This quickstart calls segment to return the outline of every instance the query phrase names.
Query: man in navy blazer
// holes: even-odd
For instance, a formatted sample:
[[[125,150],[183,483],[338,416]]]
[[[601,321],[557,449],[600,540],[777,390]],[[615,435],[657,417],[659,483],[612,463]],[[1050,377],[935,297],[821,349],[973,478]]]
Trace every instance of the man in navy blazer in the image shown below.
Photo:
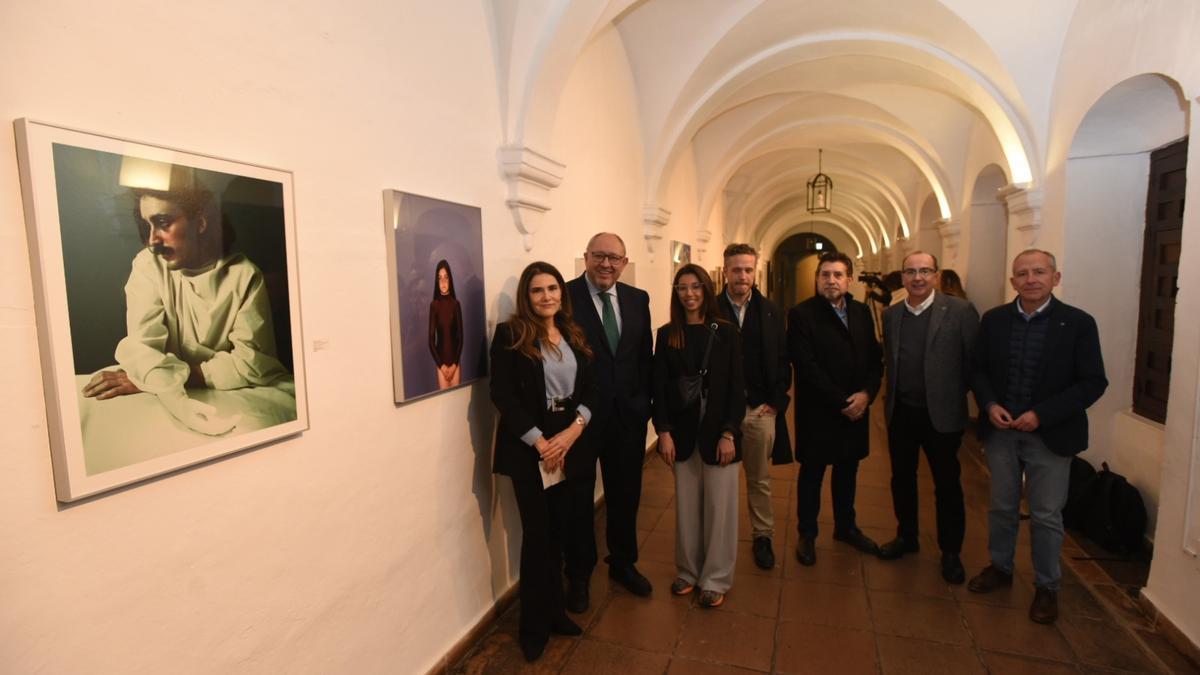
[[[1096,322],[1089,314],[1060,301],[1051,294],[1062,278],[1052,253],[1030,248],[1014,258],[1011,282],[1018,295],[1014,302],[990,310],[983,316],[977,341],[972,387],[980,409],[979,435],[984,443],[992,481],[989,517],[989,551],[992,562],[968,584],[969,591],[980,593],[1011,585],[1023,474],[1028,491],[1031,542],[1036,592],[1028,617],[1037,623],[1052,623],[1058,616],[1057,593],[1061,577],[1060,556],[1063,539],[1062,509],[1066,502],[1071,458],[1088,447],[1087,408],[1100,398],[1107,386]]]
[[[624,242],[614,233],[598,233],[591,238],[584,253],[586,273],[566,283],[573,303],[575,321],[582,327],[595,354],[595,370],[599,395],[587,433],[599,456],[606,500],[607,516],[606,536],[610,577],[638,596],[647,596],[653,591],[650,582],[636,569],[637,553],[636,517],[639,506],[647,427],[651,412],[652,340],[648,293],[618,281],[628,262]],[[589,603],[587,579],[569,579],[567,610],[578,613],[586,611]],[[567,550],[568,569],[572,560],[589,559],[593,568],[597,556],[593,537],[591,551]]]

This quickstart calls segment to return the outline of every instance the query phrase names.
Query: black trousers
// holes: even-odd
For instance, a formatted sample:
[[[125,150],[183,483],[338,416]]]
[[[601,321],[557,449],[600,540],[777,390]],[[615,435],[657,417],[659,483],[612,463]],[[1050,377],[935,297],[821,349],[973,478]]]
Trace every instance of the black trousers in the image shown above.
[[[595,439],[602,473],[607,515],[606,540],[609,554],[605,561],[612,565],[634,564],[638,558],[637,532],[636,523],[640,500],[645,449],[646,426],[644,421],[639,425],[630,425],[620,419],[607,419],[602,421]]]
[[[909,406],[897,401],[888,430],[892,473],[891,486],[894,510],[898,523],[897,534],[910,541],[916,541],[919,535],[917,472],[920,452],[923,448],[932,473],[935,489],[936,518],[938,543],[942,553],[961,553],[965,527],[964,500],[960,477],[961,471],[958,456],[962,432],[941,433],[934,429],[927,408]]]
[[[821,505],[821,492],[824,475],[827,467],[832,466],[831,486],[835,525],[835,532],[849,532],[857,529],[854,505],[857,473],[859,462],[855,460],[830,464],[807,462],[802,463],[799,471],[797,497],[798,530],[801,536],[815,538],[818,533],[818,518]]]
[[[570,478],[548,489],[543,488],[540,478],[532,480],[513,478],[513,486],[522,526],[522,539],[520,555],[520,604],[519,632],[523,639],[545,640],[549,638],[551,624],[555,619],[566,616],[562,572],[562,555],[563,523],[558,514],[569,512]]]

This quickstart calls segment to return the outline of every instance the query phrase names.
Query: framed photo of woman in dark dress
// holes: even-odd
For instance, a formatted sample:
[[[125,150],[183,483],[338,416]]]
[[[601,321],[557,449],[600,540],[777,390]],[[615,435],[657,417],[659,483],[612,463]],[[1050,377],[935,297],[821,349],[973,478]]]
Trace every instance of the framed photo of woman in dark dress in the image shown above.
[[[481,211],[475,207],[388,189],[385,193],[385,231],[389,273],[394,401],[400,403],[466,385],[486,375],[486,330]]]

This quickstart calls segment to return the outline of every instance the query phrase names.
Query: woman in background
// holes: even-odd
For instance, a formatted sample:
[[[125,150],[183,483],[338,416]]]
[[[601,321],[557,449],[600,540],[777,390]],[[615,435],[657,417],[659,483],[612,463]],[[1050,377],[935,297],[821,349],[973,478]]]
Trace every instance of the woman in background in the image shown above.
[[[536,261],[523,270],[516,291],[516,310],[507,322],[497,325],[490,351],[491,365],[490,394],[501,415],[495,443],[493,472],[511,477],[523,531],[520,556],[520,599],[519,642],[525,658],[532,662],[541,656],[551,634],[578,635],[583,631],[566,614],[562,574],[564,544],[577,546],[579,537],[594,537],[592,521],[595,451],[579,438],[590,419],[596,396],[591,364],[592,354],[582,330],[573,320],[569,295],[560,272],[550,264]]]
[[[940,271],[938,278],[938,290],[948,295],[957,297],[963,299],[968,299],[960,277],[953,269],[944,269]]]
[[[671,300],[671,321],[658,329],[654,362],[654,425],[658,435],[658,453],[674,472],[676,492],[676,559],[678,576],[670,588],[674,595],[687,595],[700,586],[699,604],[706,608],[720,607],[732,583],[736,558],[738,519],[738,495],[741,425],[746,410],[740,339],[736,327],[720,318],[711,279],[699,265],[687,264],[676,273]],[[679,379],[701,374],[703,395],[688,403],[683,394]]]
[[[435,269],[435,284],[433,297],[429,312],[429,346],[437,371],[437,381],[439,391],[461,384],[461,369],[460,365],[463,346],[463,323],[461,306],[456,298],[452,275],[448,262],[444,259],[438,262]]]

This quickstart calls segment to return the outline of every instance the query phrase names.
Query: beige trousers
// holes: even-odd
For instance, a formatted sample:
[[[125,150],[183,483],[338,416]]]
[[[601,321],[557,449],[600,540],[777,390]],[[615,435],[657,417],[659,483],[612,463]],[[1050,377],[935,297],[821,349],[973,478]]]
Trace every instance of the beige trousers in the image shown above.
[[[738,472],[736,463],[723,466],[704,464],[698,449],[685,461],[675,463],[674,470],[676,493],[676,559],[679,576],[703,590],[725,593],[732,585],[737,552],[738,506]]]
[[[772,537],[774,533],[769,470],[776,433],[776,415],[760,415],[757,408],[748,408],[741,427],[742,433],[742,463],[745,473],[749,512],[753,537]]]

